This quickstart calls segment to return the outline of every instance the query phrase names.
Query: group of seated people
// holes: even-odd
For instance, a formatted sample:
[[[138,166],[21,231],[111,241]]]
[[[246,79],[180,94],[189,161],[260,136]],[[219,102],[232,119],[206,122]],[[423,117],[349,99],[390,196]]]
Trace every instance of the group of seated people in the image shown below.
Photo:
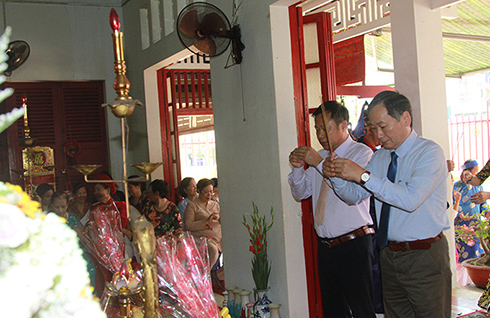
[[[209,263],[212,268],[211,274],[221,267],[220,255],[222,254],[220,213],[217,178],[209,179],[202,179],[197,182],[192,178],[184,178],[179,185],[178,192],[183,198],[178,206],[167,198],[169,191],[169,185],[166,181],[159,179],[152,181],[147,191],[145,182],[138,181],[137,176],[130,176],[128,183],[129,203],[153,225],[156,238],[165,237],[178,237],[186,230],[195,237],[207,237]],[[131,225],[127,217],[125,196],[117,198],[117,188],[109,174],[98,174],[92,179],[104,181],[94,184],[94,203],[90,203],[87,183],[74,185],[71,193],[56,192],[51,184],[42,184],[37,187],[35,193],[40,201],[42,210],[48,212],[53,212],[66,219],[69,226],[79,230],[83,228],[91,218],[92,213],[97,213],[109,209],[116,209],[120,219],[120,225],[125,241],[126,257],[138,262],[139,258],[132,242]],[[90,275],[91,282],[100,297],[106,281],[110,279],[110,274],[104,272],[102,276],[94,258],[85,248],[84,257],[87,261],[87,269]]]

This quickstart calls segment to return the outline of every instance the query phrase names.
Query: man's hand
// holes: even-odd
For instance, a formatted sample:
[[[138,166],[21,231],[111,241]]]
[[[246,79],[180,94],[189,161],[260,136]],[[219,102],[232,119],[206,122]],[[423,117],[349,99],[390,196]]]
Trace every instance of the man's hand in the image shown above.
[[[471,202],[477,204],[481,204],[485,202],[486,200],[490,199],[490,192],[485,192],[481,191],[481,192],[476,193],[470,197]]]
[[[317,166],[323,159],[313,148],[306,146],[301,146],[301,147],[294,149],[291,153],[289,157],[290,162],[293,167],[298,168],[302,167],[305,163],[311,166]]]
[[[348,159],[341,158],[333,159],[329,157],[323,162],[323,175],[328,178],[335,177],[339,177],[351,181],[360,182],[360,175],[366,170],[354,162]]]

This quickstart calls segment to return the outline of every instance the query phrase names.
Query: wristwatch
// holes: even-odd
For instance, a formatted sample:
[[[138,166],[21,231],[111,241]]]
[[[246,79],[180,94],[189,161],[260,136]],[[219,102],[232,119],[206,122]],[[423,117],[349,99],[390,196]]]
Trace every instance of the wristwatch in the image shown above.
[[[363,172],[360,176],[360,184],[363,185],[368,181],[370,180],[370,172],[368,171]]]

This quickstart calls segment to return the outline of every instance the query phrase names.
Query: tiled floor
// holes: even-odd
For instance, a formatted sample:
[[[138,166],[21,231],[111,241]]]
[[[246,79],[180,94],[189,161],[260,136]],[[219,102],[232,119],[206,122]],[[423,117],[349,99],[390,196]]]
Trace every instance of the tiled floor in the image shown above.
[[[479,298],[483,291],[484,290],[474,285],[469,285],[453,289],[452,296],[452,318],[460,317],[462,315],[468,314],[477,310],[481,310],[477,304]]]

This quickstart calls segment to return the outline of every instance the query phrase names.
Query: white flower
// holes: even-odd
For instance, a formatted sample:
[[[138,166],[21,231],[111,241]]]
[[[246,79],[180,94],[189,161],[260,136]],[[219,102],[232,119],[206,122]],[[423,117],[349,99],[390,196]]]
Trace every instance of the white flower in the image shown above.
[[[0,227],[5,232],[24,232],[22,240],[12,240],[12,234],[8,235],[8,245],[0,245],[0,302],[8,305],[3,307],[1,316],[21,318],[76,318],[74,317],[106,318],[98,303],[92,299],[92,293],[89,286],[89,278],[76,233],[66,225],[62,219],[53,213],[48,214],[36,213],[34,218],[30,218],[14,206],[0,203]],[[4,229],[5,223],[3,218],[10,224],[10,228]],[[18,242],[13,245],[12,241]],[[22,231],[17,230],[21,227]]]
[[[29,235],[26,222],[26,217],[24,213],[18,207],[8,204],[0,203],[0,247],[15,248],[26,242]]]

